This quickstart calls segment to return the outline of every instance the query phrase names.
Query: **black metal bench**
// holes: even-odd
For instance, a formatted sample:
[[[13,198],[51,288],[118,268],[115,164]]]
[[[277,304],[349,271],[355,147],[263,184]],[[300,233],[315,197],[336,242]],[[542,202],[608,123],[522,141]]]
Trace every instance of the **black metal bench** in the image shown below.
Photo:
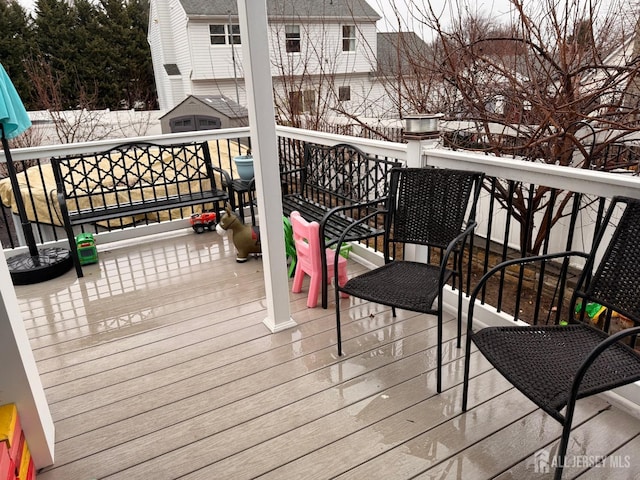
[[[58,203],[78,277],[83,277],[82,268],[78,258],[73,227],[87,224],[102,225],[111,229],[115,220],[118,229],[147,219],[147,214],[154,213],[159,220],[159,212],[167,212],[167,219],[173,218],[171,210],[201,205],[203,210],[213,208],[220,209],[222,203],[230,198],[228,187],[232,181],[227,172],[212,165],[207,143],[192,143],[172,145],[159,145],[148,143],[132,143],[118,146],[104,152],[51,158],[51,162],[56,182]]]
[[[307,143],[304,148],[304,155],[301,167],[281,173],[294,184],[287,186],[290,192],[283,195],[283,213],[288,216],[293,211],[297,210],[308,221],[317,221],[320,226],[322,264],[326,266],[325,248],[335,245],[343,231],[357,220],[383,206],[388,193],[389,174],[392,167],[402,165],[397,161],[376,158],[366,154],[356,147],[348,144],[338,144],[331,147]],[[374,223],[363,223],[353,229],[347,240],[368,238],[380,235],[382,226]],[[322,307],[327,308],[327,270],[323,267]]]

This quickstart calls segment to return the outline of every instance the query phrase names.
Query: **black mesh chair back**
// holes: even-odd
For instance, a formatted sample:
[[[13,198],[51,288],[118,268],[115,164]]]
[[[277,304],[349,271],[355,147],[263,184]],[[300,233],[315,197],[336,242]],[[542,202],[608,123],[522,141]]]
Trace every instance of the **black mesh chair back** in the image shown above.
[[[342,286],[336,284],[336,318],[339,355],[342,355],[339,292],[392,307],[392,315],[396,317],[396,308],[437,315],[437,392],[441,390],[443,288],[451,278],[454,286],[458,279],[458,328],[457,347],[461,343],[462,261],[465,244],[471,240],[475,226],[474,216],[483,178],[483,173],[430,168],[392,168],[389,194],[385,211],[379,213],[384,214],[384,265],[350,279]],[[426,258],[410,259],[406,254],[406,244],[428,246]],[[347,229],[338,243],[349,236]]]
[[[597,260],[595,252],[591,255],[588,264],[576,290],[576,299],[583,297],[591,301],[596,302],[624,315],[630,319],[640,319],[640,201],[626,198],[617,198],[614,204],[624,208],[622,215],[617,224],[615,231],[592,278],[588,273],[593,267],[593,262]],[[608,210],[604,224],[611,223],[611,218],[620,213],[620,209],[615,207]],[[596,248],[602,242],[606,229],[602,228],[596,240]]]
[[[471,342],[500,373],[529,399],[563,425],[563,431],[558,448],[555,478],[562,478],[576,400],[640,380],[640,355],[634,342],[640,330],[640,200],[616,197],[612,202],[595,237],[590,254],[574,251],[548,254],[503,262],[488,272],[478,283],[472,293],[469,305],[462,409],[466,412],[468,399]],[[485,327],[474,332],[473,319],[477,296],[490,278],[513,266],[563,260],[563,272],[571,257],[580,257],[586,260],[576,283],[569,306],[567,324],[547,325]],[[589,304],[607,308],[595,322],[586,313]],[[612,319],[614,315],[624,319],[624,327],[611,335]],[[539,273],[544,276],[555,270],[541,267]],[[560,292],[557,297],[564,298],[564,293]],[[616,225],[611,235],[611,224]]]
[[[392,170],[391,177],[390,209],[388,218],[393,228],[386,228],[387,237],[385,243],[409,243],[444,248],[462,232],[466,221],[472,221],[475,217],[475,206],[479,189],[478,179],[482,176],[476,172],[431,168],[407,168]],[[468,205],[473,193],[474,201]]]

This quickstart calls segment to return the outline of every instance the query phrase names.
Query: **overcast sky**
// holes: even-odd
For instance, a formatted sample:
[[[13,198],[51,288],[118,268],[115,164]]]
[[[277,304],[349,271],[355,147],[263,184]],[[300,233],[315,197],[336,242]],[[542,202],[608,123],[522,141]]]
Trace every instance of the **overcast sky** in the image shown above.
[[[432,0],[427,3],[427,0],[366,0],[385,18],[378,23],[378,29],[382,31],[391,30],[397,30],[397,21],[394,6],[398,9],[399,15],[402,19],[407,19],[407,23],[417,31],[420,27],[413,22],[412,26],[412,16],[419,18],[425,18],[421,12],[426,12],[429,4],[436,15],[440,17],[442,23],[447,24],[458,4],[462,2],[467,3],[466,8],[474,9],[473,13],[477,13],[486,16],[490,16],[495,20],[500,21],[500,17],[506,15],[509,9],[510,4],[508,0],[463,1],[459,2],[455,0]],[[386,27],[385,23],[389,23],[390,27]]]

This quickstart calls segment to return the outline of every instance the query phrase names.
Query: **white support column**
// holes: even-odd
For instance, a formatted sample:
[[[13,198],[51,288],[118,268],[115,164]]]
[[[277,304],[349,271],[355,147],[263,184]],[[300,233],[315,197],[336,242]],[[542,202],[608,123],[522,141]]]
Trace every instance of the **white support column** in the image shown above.
[[[419,168],[425,166],[422,157],[423,141],[418,139],[407,139],[407,167],[414,168]],[[425,262],[428,257],[428,248],[424,246],[412,245],[405,245],[405,258],[412,261]]]
[[[237,0],[242,45],[244,74],[247,96],[258,207],[260,214],[260,226],[268,317],[263,321],[273,333],[296,325],[290,315],[289,290],[282,215],[281,187],[271,72],[266,4],[266,0]]]
[[[35,465],[39,469],[54,463],[54,425],[23,321],[5,257],[0,254],[0,404],[15,403],[23,430]]]

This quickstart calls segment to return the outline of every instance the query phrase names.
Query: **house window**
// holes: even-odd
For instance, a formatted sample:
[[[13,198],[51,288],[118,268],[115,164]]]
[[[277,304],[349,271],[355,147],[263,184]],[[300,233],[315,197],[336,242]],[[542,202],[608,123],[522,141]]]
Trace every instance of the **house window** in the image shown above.
[[[356,29],[354,25],[343,25],[342,28],[342,48],[343,52],[355,52],[356,48]]]
[[[211,45],[224,45],[226,42],[226,32],[225,25],[209,25],[210,35],[210,41]]]
[[[235,24],[227,25],[229,24],[213,24],[209,25],[210,37],[210,45],[229,45],[234,44],[236,45],[241,44],[239,25]]]
[[[289,99],[291,114],[296,115],[302,113],[303,107],[303,97],[301,91],[290,91],[289,94]]]
[[[289,100],[291,112],[294,115],[298,115],[305,112],[315,113],[316,107],[315,90],[306,90],[304,91],[293,91],[289,92]]]
[[[285,25],[286,52],[291,53],[299,53],[301,50],[300,25]]]
[[[230,44],[237,45],[241,45],[240,28],[238,24],[234,24],[232,25],[227,25],[228,29],[228,43]]]
[[[315,92],[314,90],[305,90],[303,96],[303,110],[310,113],[315,114],[316,111]]]
[[[338,93],[339,101],[350,101],[350,86],[340,86],[338,90]]]

